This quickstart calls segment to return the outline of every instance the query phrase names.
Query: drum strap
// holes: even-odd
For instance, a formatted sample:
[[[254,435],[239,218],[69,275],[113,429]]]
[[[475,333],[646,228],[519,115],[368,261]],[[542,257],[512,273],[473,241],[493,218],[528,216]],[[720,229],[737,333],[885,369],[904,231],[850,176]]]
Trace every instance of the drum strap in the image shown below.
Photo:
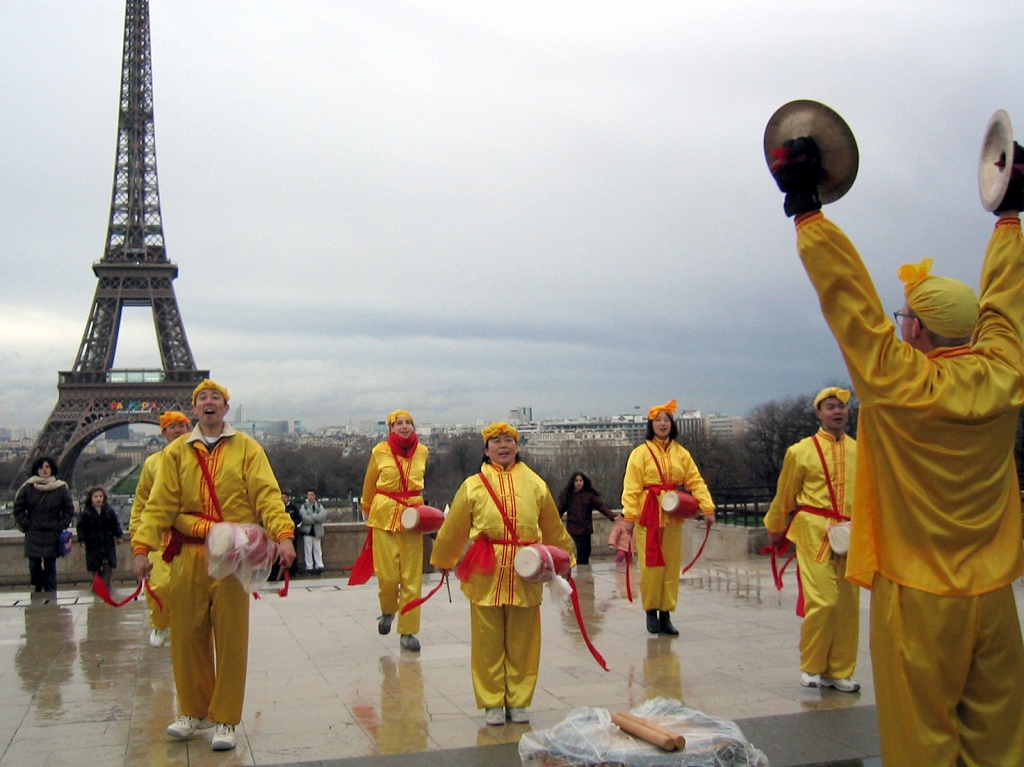
[[[478,475],[491,497],[497,508],[503,520],[504,525],[511,540],[514,545],[519,545],[517,532],[502,502],[495,492],[493,488],[482,471]]]

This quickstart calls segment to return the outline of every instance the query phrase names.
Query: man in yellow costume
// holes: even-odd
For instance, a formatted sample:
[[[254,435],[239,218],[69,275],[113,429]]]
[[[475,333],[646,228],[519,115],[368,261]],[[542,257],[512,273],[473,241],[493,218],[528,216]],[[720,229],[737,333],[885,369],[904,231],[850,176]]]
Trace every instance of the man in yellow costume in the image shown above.
[[[367,518],[367,527],[372,529],[372,544],[373,570],[378,580],[381,615],[378,620],[378,633],[389,634],[395,616],[405,605],[421,596],[423,565],[423,536],[419,531],[403,529],[401,518],[405,508],[423,505],[424,476],[428,454],[428,448],[419,442],[412,416],[408,411],[399,409],[389,414],[387,421],[389,436],[387,440],[376,445],[372,450],[364,480],[362,506]],[[399,615],[398,626],[401,647],[414,652],[420,651],[421,645],[417,637],[420,627],[420,607]]]
[[[574,545],[563,523],[549,488],[538,475],[518,460],[519,431],[507,423],[494,423],[483,430],[485,457],[480,473],[468,478],[458,490],[434,545],[430,563],[445,571],[454,567],[461,557],[467,540],[474,541],[457,572],[463,592],[471,603],[472,652],[471,669],[477,706],[484,709],[487,725],[504,725],[507,716],[513,723],[526,723],[538,677],[541,645],[540,607],[544,584],[522,580],[512,566],[518,549],[537,542],[556,546],[572,554]]]
[[[811,138],[788,139],[773,172],[786,197],[786,214],[796,216],[798,251],[843,354],[860,402],[853,519],[847,578],[871,590],[871,651],[883,763],[887,767],[975,765],[1017,767],[1024,762],[1024,650],[1011,583],[1024,572],[1020,497],[1013,450],[1024,393],[1024,247],[1018,211],[1024,206],[1024,178],[1014,169],[982,266],[980,303],[968,285],[930,274],[931,259],[899,269],[906,301],[896,316],[902,341],[896,338],[870,277],[852,243],[821,213],[816,184],[824,177],[819,150]],[[1024,164],[1024,151],[1017,145],[1013,166]]]
[[[217,726],[211,746],[216,751],[236,748],[235,726],[240,723],[246,685],[250,596],[233,575],[215,581],[208,573],[205,539],[215,522],[262,524],[280,547],[280,566],[287,568],[294,562],[294,525],[283,504],[280,489],[263,448],[249,436],[235,431],[224,419],[228,411],[229,392],[220,384],[205,379],[193,392],[193,410],[199,422],[188,437],[177,440],[162,451],[155,482],[133,539],[135,575],[141,580],[150,572],[149,552],[159,549],[166,531],[172,531],[166,551],[171,563],[171,653],[180,717],[166,729],[173,738],[189,738],[207,717]]]
[[[844,692],[857,692],[861,687],[853,677],[856,666],[859,637],[859,588],[845,579],[847,550],[833,551],[828,530],[850,520],[852,512],[856,442],[845,433],[849,417],[848,404],[851,391],[829,386],[814,398],[814,411],[821,425],[816,434],[801,440],[787,449],[774,498],[763,520],[773,545],[786,538],[796,546],[800,592],[797,613],[802,617],[800,647],[801,685],[811,688],[828,687]],[[787,518],[792,511],[794,515],[787,527]]]
[[[150,590],[146,591],[146,599],[150,614],[151,630],[148,643],[155,648],[165,645],[169,639],[169,594],[170,566],[163,558],[163,553],[170,536],[167,532],[160,548],[149,553],[149,559],[152,566],[149,575]],[[154,482],[160,458],[159,452],[148,457],[145,461],[139,478],[130,516],[129,527],[130,537],[136,531]],[[191,422],[185,414],[178,411],[167,411],[160,416],[161,434],[168,444],[190,430]]]
[[[676,441],[679,429],[674,417],[677,410],[676,399],[649,409],[645,442],[631,452],[626,464],[621,501],[628,530],[635,531],[639,558],[641,599],[646,615],[646,628],[649,633],[676,636],[680,633],[671,621],[671,613],[677,605],[682,562],[682,525],[686,521],[681,511],[666,511],[660,503],[664,495],[683,488],[697,500],[704,524],[709,528],[715,521],[715,506],[706,484],[689,451]]]

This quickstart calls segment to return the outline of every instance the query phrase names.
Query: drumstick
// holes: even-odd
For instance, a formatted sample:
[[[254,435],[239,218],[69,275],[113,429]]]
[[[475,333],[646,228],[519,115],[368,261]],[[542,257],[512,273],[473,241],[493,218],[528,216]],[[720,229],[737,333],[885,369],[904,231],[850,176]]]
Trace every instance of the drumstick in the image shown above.
[[[650,727],[647,723],[641,724],[630,718],[623,717],[620,713],[611,713],[611,720],[622,730],[629,733],[666,751],[672,751],[677,748],[674,736],[664,734]]]
[[[669,737],[673,739],[677,748],[681,749],[685,748],[685,737],[675,733],[668,729],[632,713],[623,711],[624,712],[618,712],[619,716],[633,721],[642,726],[644,726],[659,733],[664,736]]]

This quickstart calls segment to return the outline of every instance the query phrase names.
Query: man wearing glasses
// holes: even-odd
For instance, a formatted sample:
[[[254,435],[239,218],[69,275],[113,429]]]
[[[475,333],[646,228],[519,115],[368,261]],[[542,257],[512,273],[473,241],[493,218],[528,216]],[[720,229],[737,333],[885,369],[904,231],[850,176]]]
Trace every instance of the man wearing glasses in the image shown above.
[[[1018,213],[1024,205],[1024,177],[1015,171],[995,215],[999,216],[982,265],[980,303],[965,284],[931,274],[931,258],[899,269],[906,301],[896,316],[902,341],[896,337],[870,277],[852,243],[820,211],[817,184],[824,177],[815,141],[805,137],[789,141],[788,154],[772,171],[786,197],[786,214],[795,215],[798,251],[842,352],[860,402],[853,524],[846,578],[871,590],[871,651],[883,763],[888,767],[965,764],[1019,766],[1024,752],[1024,649],[1011,583],[1024,573],[1020,496],[1013,449],[1024,392],[1024,245]],[[1015,164],[1024,164],[1024,150],[1017,146]]]

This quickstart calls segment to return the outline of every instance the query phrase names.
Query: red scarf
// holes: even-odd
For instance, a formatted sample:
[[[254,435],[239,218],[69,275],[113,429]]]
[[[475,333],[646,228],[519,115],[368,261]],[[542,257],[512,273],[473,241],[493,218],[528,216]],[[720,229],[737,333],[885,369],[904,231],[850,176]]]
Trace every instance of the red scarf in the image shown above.
[[[418,436],[414,430],[408,437],[403,437],[392,431],[389,435],[387,440],[391,450],[395,454],[408,459],[413,455],[419,443]]]

